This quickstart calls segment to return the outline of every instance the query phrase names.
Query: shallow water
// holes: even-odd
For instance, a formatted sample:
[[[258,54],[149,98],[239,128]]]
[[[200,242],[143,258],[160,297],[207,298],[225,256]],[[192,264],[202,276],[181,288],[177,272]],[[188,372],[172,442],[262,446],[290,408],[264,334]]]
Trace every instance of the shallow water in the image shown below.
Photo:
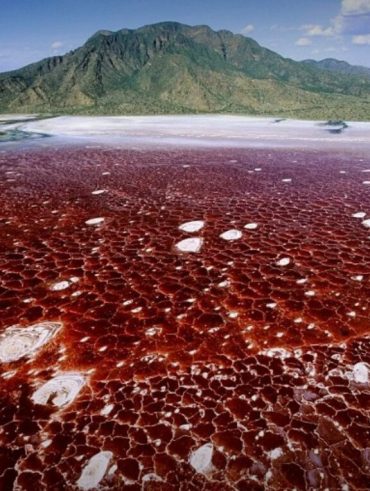
[[[369,489],[369,420],[370,392],[369,289],[370,229],[366,224],[370,213],[370,158],[367,152],[248,148],[166,148],[119,149],[95,144],[58,147],[13,147],[0,154],[0,331],[5,337],[10,326],[26,328],[47,322],[58,323],[53,335],[26,356],[9,363],[0,363],[0,489],[90,489],[100,483],[101,489],[154,490],[210,490]],[[198,238],[197,249],[183,250],[176,245],[189,238]]]

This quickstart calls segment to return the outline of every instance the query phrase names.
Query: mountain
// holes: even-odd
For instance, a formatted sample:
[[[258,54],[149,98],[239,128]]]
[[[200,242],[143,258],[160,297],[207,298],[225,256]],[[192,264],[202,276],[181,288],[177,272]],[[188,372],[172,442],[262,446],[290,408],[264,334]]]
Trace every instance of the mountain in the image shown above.
[[[344,61],[331,58],[327,58],[319,61],[308,59],[301,62],[309,65],[323,70],[327,70],[332,72],[350,75],[358,75],[358,76],[370,78],[370,68],[356,65],[352,65]]]
[[[307,63],[293,61],[261,46],[252,39],[223,30],[215,32],[207,26],[189,26],[174,22],[163,22],[134,30],[124,29],[116,32],[98,31],[81,47],[62,56],[55,56],[14,71],[0,74],[0,111],[15,112],[105,114],[227,112],[327,119],[370,119],[370,79],[357,74],[333,73]]]

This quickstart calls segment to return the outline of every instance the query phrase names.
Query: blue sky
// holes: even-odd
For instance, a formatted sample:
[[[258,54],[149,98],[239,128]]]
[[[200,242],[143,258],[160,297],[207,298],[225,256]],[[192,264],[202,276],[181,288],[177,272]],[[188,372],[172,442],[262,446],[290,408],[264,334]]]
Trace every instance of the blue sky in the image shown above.
[[[207,24],[216,29],[226,29],[253,37],[261,44],[285,56],[300,60],[307,58],[319,59],[332,57],[363,65],[370,66],[370,0],[0,0],[0,71],[10,70],[55,54],[62,54],[83,44],[98,29],[118,30],[125,27],[132,28],[165,20],[173,20],[189,24]]]

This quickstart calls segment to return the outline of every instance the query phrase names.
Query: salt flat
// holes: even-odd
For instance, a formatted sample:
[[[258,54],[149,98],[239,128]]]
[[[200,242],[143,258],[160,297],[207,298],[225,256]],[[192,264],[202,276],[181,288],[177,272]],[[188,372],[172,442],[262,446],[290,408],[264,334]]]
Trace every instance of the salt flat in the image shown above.
[[[112,138],[117,144],[157,144],[229,146],[262,146],[292,148],[298,146],[302,148],[324,147],[356,145],[370,145],[370,122],[336,122],[292,120],[269,117],[253,117],[229,115],[199,115],[167,116],[107,116],[95,117],[81,116],[64,116],[7,125],[9,129],[18,129],[26,132],[47,134],[60,137],[84,138],[98,140]]]

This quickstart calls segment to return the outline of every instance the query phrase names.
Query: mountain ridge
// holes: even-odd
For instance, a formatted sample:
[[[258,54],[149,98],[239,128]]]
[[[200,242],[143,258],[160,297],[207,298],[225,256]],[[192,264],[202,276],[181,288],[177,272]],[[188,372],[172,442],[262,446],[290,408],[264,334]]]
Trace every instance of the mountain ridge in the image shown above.
[[[315,66],[311,63],[291,60],[261,46],[251,38],[225,30],[215,31],[205,25],[191,26],[175,22],[167,21],[134,29],[123,29],[116,31],[101,30],[92,35],[83,46],[63,55],[51,57],[10,72],[0,73],[0,111],[22,111],[44,113],[99,114],[141,114],[229,112],[252,114],[271,114],[319,119],[370,119],[370,77],[356,73],[341,73]]]

